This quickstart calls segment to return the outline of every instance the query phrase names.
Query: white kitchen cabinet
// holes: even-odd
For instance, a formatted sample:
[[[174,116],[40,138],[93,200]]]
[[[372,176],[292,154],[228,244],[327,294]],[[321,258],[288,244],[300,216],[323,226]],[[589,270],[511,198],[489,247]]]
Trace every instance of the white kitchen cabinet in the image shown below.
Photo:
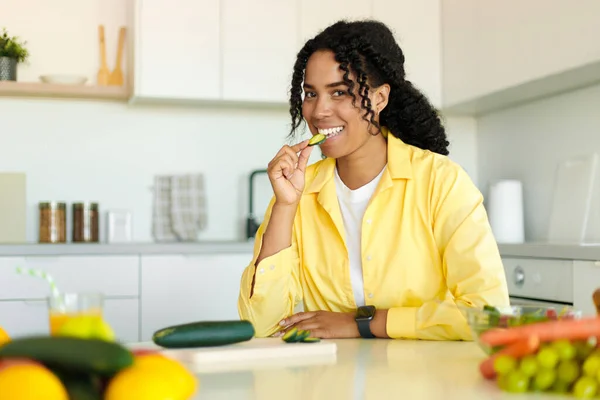
[[[574,263],[573,285],[574,301],[574,308],[582,311],[584,315],[591,316],[596,315],[596,312],[592,297],[594,291],[600,287],[600,261],[576,261]]]
[[[220,24],[219,1],[209,0],[137,0],[135,10],[136,19],[135,42],[135,97],[152,98],[198,100],[219,99],[221,84],[220,67]]]
[[[139,256],[98,256],[40,256],[18,257],[0,257],[0,282],[2,282],[2,289],[0,293],[0,300],[27,299],[41,299],[47,297],[50,293],[50,287],[43,279],[17,274],[16,267],[31,268],[44,271],[52,276],[59,290],[63,292],[102,292],[106,297],[125,296],[139,296]]]
[[[48,306],[46,300],[16,300],[12,301],[0,301],[0,326],[4,328],[11,337],[40,334],[45,335],[49,334]],[[134,342],[139,341],[139,328],[138,299],[109,299],[105,299],[104,310],[104,318],[111,326],[115,333],[117,340],[124,342]]]
[[[532,0],[525,2],[514,0],[498,2],[483,2],[472,0],[444,0],[442,13],[444,72],[444,106],[451,106],[472,101],[475,108],[498,107],[522,100],[566,90],[599,80],[600,46],[592,38],[600,37],[600,26],[598,19],[600,4],[597,0],[580,0],[576,4],[555,0]]]
[[[25,335],[48,334],[49,330],[48,307],[46,301],[42,300],[19,300],[15,301],[0,301],[0,327],[6,330],[10,337],[15,337]]]
[[[440,107],[442,99],[441,88],[442,73],[441,48],[442,44],[440,19],[441,15],[441,5],[439,0],[373,0],[373,18],[382,21],[392,29],[405,57],[405,66],[406,78],[425,94],[434,107]]]
[[[140,337],[139,332],[140,321],[139,310],[139,298],[133,298],[129,299],[125,298],[109,298],[105,300],[103,314],[106,321],[112,328],[118,340],[122,342],[138,342]]]
[[[141,341],[150,340],[152,335],[156,330],[171,325],[204,320],[238,320],[237,303],[242,272],[251,259],[252,253],[247,254],[183,255],[156,255],[142,256],[141,281]]]
[[[354,20],[368,18],[372,17],[372,0],[300,0],[300,6],[299,20],[300,26],[300,35],[298,45],[298,51],[303,46],[305,42],[330,25],[342,19]]]
[[[276,0],[221,0],[222,46],[223,99],[231,101],[249,101],[271,103],[284,103],[288,101],[288,93],[296,54],[298,50],[298,19],[296,2]]]

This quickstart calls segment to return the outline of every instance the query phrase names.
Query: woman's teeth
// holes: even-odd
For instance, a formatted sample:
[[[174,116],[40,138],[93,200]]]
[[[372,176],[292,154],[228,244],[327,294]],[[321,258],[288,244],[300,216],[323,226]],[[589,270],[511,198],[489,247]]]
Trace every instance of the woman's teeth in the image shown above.
[[[324,129],[318,129],[318,133],[326,135],[329,139],[330,138],[339,134],[344,128],[345,127],[341,126],[339,127]]]

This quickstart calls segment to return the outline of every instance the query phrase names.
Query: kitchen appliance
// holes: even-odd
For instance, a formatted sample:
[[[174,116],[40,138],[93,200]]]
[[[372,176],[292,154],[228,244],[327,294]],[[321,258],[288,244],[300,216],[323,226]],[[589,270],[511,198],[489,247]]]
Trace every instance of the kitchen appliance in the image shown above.
[[[511,305],[534,305],[562,307],[566,305],[573,306],[574,301],[573,286],[573,273],[571,261],[565,260],[518,258],[503,258]]]
[[[254,200],[255,190],[256,176],[261,175],[266,175],[268,170],[253,170],[249,175],[248,198],[248,213],[246,223],[246,239],[248,240],[254,238],[259,227],[262,222],[258,221],[255,215],[254,207],[255,199]]]
[[[490,187],[488,210],[491,228],[498,243],[522,243],[524,239],[523,195],[522,181],[505,179],[494,182]]]

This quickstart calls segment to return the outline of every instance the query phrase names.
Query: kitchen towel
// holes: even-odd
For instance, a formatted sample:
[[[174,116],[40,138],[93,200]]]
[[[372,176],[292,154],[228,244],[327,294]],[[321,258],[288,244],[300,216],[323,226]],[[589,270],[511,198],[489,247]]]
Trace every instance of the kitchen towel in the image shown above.
[[[172,227],[171,206],[171,176],[154,176],[153,197],[152,231],[153,238],[157,241],[176,241],[177,237],[173,231]]]
[[[498,243],[524,243],[523,193],[522,183],[517,180],[500,180],[491,185],[488,201],[488,211],[490,223],[495,237]]]
[[[189,174],[185,175],[171,176],[171,215],[173,231],[180,241],[191,241],[196,240],[200,231],[206,227],[207,223],[206,202],[204,184],[204,179],[202,174]]]

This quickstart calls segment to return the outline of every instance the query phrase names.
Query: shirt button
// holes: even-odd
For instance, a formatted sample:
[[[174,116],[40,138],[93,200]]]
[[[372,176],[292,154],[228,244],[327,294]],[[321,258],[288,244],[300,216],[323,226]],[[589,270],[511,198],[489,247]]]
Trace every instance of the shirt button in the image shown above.
[[[259,271],[260,274],[263,274],[264,272],[264,268],[261,268]]]
[[[366,223],[370,225],[372,222],[372,220],[371,219],[367,219]]]
[[[274,270],[275,268],[274,264],[273,266],[272,264],[269,268],[271,269],[269,270]]]
[[[366,260],[369,261],[372,259],[371,255],[367,255]]]
[[[373,298],[373,293],[369,293],[368,296],[368,298]]]

